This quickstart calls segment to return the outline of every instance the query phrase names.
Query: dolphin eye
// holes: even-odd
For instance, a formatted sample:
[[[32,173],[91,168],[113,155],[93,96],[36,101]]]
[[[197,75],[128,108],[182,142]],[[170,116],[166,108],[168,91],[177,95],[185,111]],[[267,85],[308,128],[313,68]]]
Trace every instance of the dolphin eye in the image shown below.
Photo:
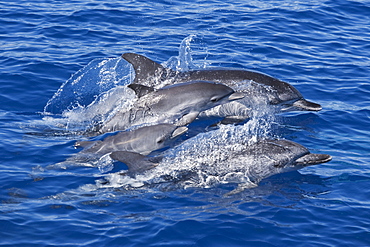
[[[220,99],[217,97],[212,97],[211,100],[211,102],[216,102]]]
[[[164,138],[161,138],[157,140],[157,143],[160,144],[164,142]]]

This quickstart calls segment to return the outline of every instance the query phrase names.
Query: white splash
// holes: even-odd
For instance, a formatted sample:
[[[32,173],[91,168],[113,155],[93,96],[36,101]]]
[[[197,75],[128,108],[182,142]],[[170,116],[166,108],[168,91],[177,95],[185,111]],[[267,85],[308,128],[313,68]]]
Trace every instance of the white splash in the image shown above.
[[[112,58],[96,59],[77,72],[68,80],[64,83],[47,103],[44,109],[42,120],[32,121],[22,128],[34,131],[46,131],[48,135],[65,136],[81,135],[98,123],[104,121],[116,112],[122,109],[130,109],[136,100],[134,92],[125,86],[133,80],[133,72],[130,65],[123,59],[119,57],[117,58]]]
[[[267,128],[262,132],[264,136],[268,136],[268,125],[264,126],[257,122],[251,122],[238,126],[230,125],[223,125],[217,130],[201,133],[190,139],[171,149],[166,150],[161,156],[162,158],[158,166],[142,174],[138,174],[133,178],[121,173],[113,173],[106,176],[104,184],[97,180],[96,184],[97,188],[115,187],[128,188],[126,189],[149,185],[153,185],[167,182],[181,184],[182,188],[193,187],[198,187],[207,188],[212,187],[218,184],[233,183],[255,186],[254,176],[253,175],[261,162],[267,162],[262,158],[257,159],[251,155],[249,159],[240,159],[239,154],[243,153],[247,146],[252,145],[260,139],[260,137],[252,134],[255,130],[257,125],[261,128]]]

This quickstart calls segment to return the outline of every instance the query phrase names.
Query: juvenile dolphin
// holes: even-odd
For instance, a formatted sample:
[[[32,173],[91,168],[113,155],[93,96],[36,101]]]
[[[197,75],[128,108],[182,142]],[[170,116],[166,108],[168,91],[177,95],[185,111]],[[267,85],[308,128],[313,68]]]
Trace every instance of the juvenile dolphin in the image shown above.
[[[102,133],[111,132],[119,130],[124,130],[132,126],[142,124],[165,123],[169,123],[181,126],[188,124],[194,120],[200,112],[221,104],[229,102],[244,97],[244,95],[237,93],[229,87],[218,83],[203,81],[191,81],[193,82],[181,83],[169,86],[156,90],[156,89],[138,84],[130,84],[128,87],[134,90],[138,97],[139,97],[133,108],[126,111],[120,111],[109,120],[98,128],[98,133]]]
[[[114,135],[106,137],[103,141],[82,141],[76,142],[75,147],[86,147],[81,153],[93,153],[97,154],[102,155],[116,151],[129,151],[147,155],[153,151],[160,149],[166,146],[170,140],[171,140],[186,132],[188,128],[184,126],[180,127],[176,126],[172,124],[156,124],[158,125],[146,126],[134,130],[128,131],[121,131]]]
[[[236,193],[245,189],[257,186],[260,181],[265,178],[276,174],[300,169],[308,166],[327,162],[331,160],[331,156],[326,154],[316,154],[310,153],[308,149],[297,143],[286,140],[262,140],[253,144],[245,144],[229,147],[222,145],[214,146],[207,152],[199,156],[195,155],[175,156],[168,154],[161,157],[149,157],[135,153],[123,151],[112,152],[109,156],[113,159],[125,163],[128,167],[128,171],[124,173],[120,173],[122,177],[127,177],[136,181],[135,186],[173,181],[180,182],[187,187],[208,187],[225,183],[238,183],[238,188],[230,193]],[[123,179],[126,183],[130,181],[129,179]]]
[[[180,127],[170,124],[160,124],[156,125],[148,126],[129,131],[122,131],[107,137],[103,140],[93,141],[79,141],[75,143],[75,147],[83,147],[84,149],[65,161],[53,166],[55,167],[68,164],[69,163],[86,163],[88,166],[102,158],[103,156],[116,151],[128,151],[138,153],[144,155],[148,155],[153,151],[158,150],[170,145],[170,142],[187,131],[189,129],[185,126]]]
[[[268,104],[278,106],[280,111],[319,111],[323,108],[318,104],[306,100],[297,89],[288,83],[261,73],[244,70],[232,69],[219,69],[197,70],[182,72],[175,71],[171,69],[166,68],[144,56],[133,53],[125,53],[121,56],[132,65],[135,71],[135,76],[134,83],[153,86],[165,82],[168,84],[172,84],[195,80],[199,80],[212,81],[225,84],[233,88],[238,91],[243,92],[248,96],[253,96],[256,92],[261,95],[261,84],[265,87],[263,94],[267,95]],[[238,84],[245,81],[254,81],[246,90],[237,90]],[[243,101],[249,99],[246,96],[241,102],[249,108],[248,101]]]

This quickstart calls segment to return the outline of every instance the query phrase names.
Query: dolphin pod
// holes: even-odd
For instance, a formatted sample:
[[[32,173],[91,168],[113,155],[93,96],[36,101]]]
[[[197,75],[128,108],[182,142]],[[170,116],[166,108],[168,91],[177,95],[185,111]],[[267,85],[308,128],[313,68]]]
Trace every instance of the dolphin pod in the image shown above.
[[[171,159],[171,155],[164,154],[151,157],[128,151],[115,151],[110,154],[110,158],[125,163],[128,167],[128,171],[119,174],[135,179],[139,177],[143,185],[153,182],[158,183],[168,180],[185,180],[189,179],[193,182],[197,180],[206,181],[216,174],[220,183],[237,181],[239,187],[230,193],[236,193],[248,188],[256,186],[263,179],[272,175],[302,168],[312,165],[324,163],[330,161],[332,157],[326,154],[312,154],[303,145],[287,140],[261,140],[252,144],[244,144],[242,149],[230,149],[221,161],[209,159],[204,164],[204,156],[199,160],[192,160],[194,155],[183,157],[182,163]],[[223,84],[235,89],[243,82],[250,82],[249,87],[238,91],[238,97],[234,97],[232,101],[224,101],[216,106],[203,108],[203,116],[209,116],[215,115],[234,118],[247,118],[255,100],[249,99],[257,96],[266,99],[266,104],[273,106],[280,112],[297,110],[316,111],[322,110],[320,105],[306,100],[297,89],[287,83],[260,73],[241,70],[200,70],[180,72],[166,68],[146,57],[133,53],[126,53],[121,56],[131,64],[135,71],[135,78],[132,85],[143,85],[144,91],[153,91],[152,87],[156,85],[172,85],[169,87],[175,87],[189,81],[210,81]],[[212,148],[206,156],[212,156],[224,151],[225,146],[216,142],[211,144]],[[193,137],[174,148],[175,152],[188,142],[192,142]],[[199,178],[200,173],[207,178]],[[191,117],[191,121],[184,121],[190,123],[195,117]],[[197,116],[202,109],[198,108]],[[192,97],[200,97],[198,93]],[[229,179],[236,176],[238,179]]]
[[[77,142],[74,146],[85,148],[69,161],[90,160],[106,157],[125,163],[129,170],[117,174],[125,181],[134,181],[135,186],[175,181],[187,187],[192,185],[207,187],[225,183],[237,183],[238,187],[229,194],[233,194],[255,186],[263,179],[272,175],[327,162],[333,158],[328,154],[313,154],[305,147],[292,141],[284,140],[259,140],[250,144],[242,139],[230,146],[217,140],[225,139],[225,135],[219,129],[211,131],[216,133],[217,138],[204,147],[204,136],[199,137],[195,136],[176,146],[160,152],[153,156],[148,155],[154,151],[169,147],[168,143],[186,132],[191,127],[186,127],[199,116],[205,117],[216,116],[231,120],[224,123],[234,123],[247,118],[252,110],[256,110],[255,106],[259,101],[274,108],[276,112],[295,111],[320,111],[322,106],[305,99],[298,90],[288,83],[260,73],[243,70],[225,69],[197,70],[181,72],[166,68],[144,56],[133,53],[126,53],[121,56],[132,65],[135,71],[135,80],[126,87],[133,90],[137,98],[131,109],[121,109],[108,119],[94,128],[90,137],[112,132],[116,132],[102,140]],[[186,147],[195,148],[187,153]],[[160,89],[155,87],[159,85],[166,85]],[[231,126],[236,128],[241,126]]]

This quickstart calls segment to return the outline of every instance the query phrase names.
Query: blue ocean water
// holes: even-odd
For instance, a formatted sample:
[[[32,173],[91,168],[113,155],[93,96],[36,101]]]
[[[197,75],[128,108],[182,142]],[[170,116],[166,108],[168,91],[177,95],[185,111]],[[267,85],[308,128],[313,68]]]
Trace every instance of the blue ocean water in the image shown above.
[[[370,167],[369,163],[370,87],[368,83],[370,68],[370,3],[366,1],[234,1],[230,3],[216,0],[204,1],[53,1],[1,1],[0,6],[0,81],[0,181],[0,245],[5,246],[264,246],[370,246]],[[323,105],[323,110],[315,113],[301,112],[282,114],[277,117],[278,126],[274,131],[279,137],[295,141],[315,152],[331,154],[334,159],[328,163],[270,177],[262,181],[259,186],[228,197],[223,195],[234,188],[232,184],[207,188],[127,190],[119,188],[94,189],[89,186],[109,172],[95,167],[79,167],[51,170],[45,169],[50,165],[63,161],[77,151],[72,147],[78,136],[68,135],[29,134],[36,127],[45,127],[53,121],[43,111],[51,109],[47,102],[52,102],[52,111],[57,112],[67,108],[85,108],[97,94],[107,90],[104,86],[96,87],[96,81],[109,81],[124,85],[133,73],[119,62],[119,56],[126,51],[145,55],[160,63],[170,64],[176,56],[196,67],[231,67],[258,71],[291,83],[308,99]],[[92,116],[78,112],[69,119],[74,124]],[[84,82],[88,87],[68,87],[82,74]],[[68,93],[55,95],[63,84]]]

